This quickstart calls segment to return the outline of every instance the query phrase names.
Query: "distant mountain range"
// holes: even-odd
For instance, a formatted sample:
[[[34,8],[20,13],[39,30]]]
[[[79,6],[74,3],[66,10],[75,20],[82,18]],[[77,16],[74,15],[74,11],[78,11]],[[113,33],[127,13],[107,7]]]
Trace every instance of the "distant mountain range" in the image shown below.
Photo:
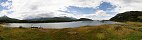
[[[110,19],[111,21],[115,21],[122,22],[129,21],[142,22],[142,11],[127,11],[129,12],[120,13]]]
[[[9,23],[41,23],[54,22],[65,22],[78,21],[92,21],[92,19],[82,18],[78,19],[69,17],[59,17],[47,18],[40,18],[28,19],[20,20],[12,18],[6,17],[8,16],[2,16],[4,17],[0,17],[0,22]]]
[[[23,19],[25,20],[38,21],[51,20],[78,20],[76,18],[68,17],[55,17],[51,18],[40,18],[28,19]]]
[[[92,19],[85,18],[75,19],[77,18],[67,17],[59,17],[45,18],[40,18],[28,19],[20,20],[12,18],[6,17],[8,16],[2,16],[4,17],[0,17],[0,22],[9,23],[41,23],[54,22],[66,22],[79,21],[92,21]],[[110,21],[116,21],[120,22],[131,21],[138,22],[142,22],[142,11],[127,11],[129,12],[120,13],[110,19]]]

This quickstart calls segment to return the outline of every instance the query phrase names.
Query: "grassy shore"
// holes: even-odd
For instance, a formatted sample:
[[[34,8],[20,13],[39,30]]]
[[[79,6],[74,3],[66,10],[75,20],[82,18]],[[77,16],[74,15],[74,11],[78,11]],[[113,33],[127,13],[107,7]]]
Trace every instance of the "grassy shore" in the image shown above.
[[[28,28],[12,28],[4,27],[0,26],[0,40],[141,40],[142,38],[142,23],[138,22],[124,22],[124,24],[114,24],[108,25],[92,26],[85,26],[76,28],[72,28],[58,29],[44,29]]]

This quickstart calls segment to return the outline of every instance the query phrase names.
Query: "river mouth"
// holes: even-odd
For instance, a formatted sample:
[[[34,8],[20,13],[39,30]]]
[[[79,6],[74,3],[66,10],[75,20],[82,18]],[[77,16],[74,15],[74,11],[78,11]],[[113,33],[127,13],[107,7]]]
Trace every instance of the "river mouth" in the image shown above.
[[[94,26],[108,24],[117,24],[117,22],[109,21],[78,21],[76,22],[67,22],[53,23],[8,23],[4,24],[6,28],[7,27],[20,27],[29,28],[33,27],[38,28],[49,28],[56,29],[69,28],[74,28],[82,26]]]

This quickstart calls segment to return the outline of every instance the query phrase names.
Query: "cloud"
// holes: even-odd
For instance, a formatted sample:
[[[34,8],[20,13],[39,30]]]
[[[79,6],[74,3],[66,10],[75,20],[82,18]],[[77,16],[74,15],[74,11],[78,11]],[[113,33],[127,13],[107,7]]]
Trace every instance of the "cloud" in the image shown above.
[[[73,17],[77,18],[78,14],[66,13],[59,11],[58,10],[66,11],[68,9],[66,8],[70,6],[85,7],[94,7],[94,8],[98,6],[101,2],[101,1],[87,0],[12,0],[12,6],[11,6],[13,11],[15,11],[13,13],[8,15],[9,16],[13,18],[21,19],[25,19],[30,17],[33,18],[38,18],[44,16],[48,17],[61,16],[66,16]]]
[[[142,6],[139,6],[142,4],[142,0],[9,0],[6,2],[4,2],[0,4],[1,5],[4,7],[8,8],[8,10],[6,11],[4,10],[0,11],[0,15],[6,15],[12,18],[22,19],[33,18],[48,17],[56,17],[65,16],[79,18],[88,18],[96,20],[99,20],[108,19],[114,16],[115,14],[127,11],[142,11]],[[91,13],[93,12],[89,12],[89,14],[83,14],[80,12],[76,11],[72,11],[72,14],[69,10],[68,12],[69,9],[67,8],[72,7],[70,6],[81,8],[79,9],[84,8],[91,8],[95,9],[95,12]],[[96,8],[102,5],[100,4],[103,4],[105,2],[112,6],[116,6],[116,7],[111,9],[111,7],[107,8],[110,9],[112,10],[102,10],[105,8],[100,9],[102,8]],[[64,12],[65,11],[67,12]]]
[[[12,4],[11,3],[10,1],[6,1],[8,2],[4,2],[0,4],[1,6],[6,7],[9,9],[10,9]]]
[[[117,6],[118,7],[114,10],[120,13],[127,11],[142,11],[142,6],[139,6],[142,4],[142,0],[105,0],[106,2],[110,2],[112,4]]]
[[[2,10],[4,11],[0,11],[0,16],[8,15],[9,10]]]
[[[87,14],[85,15],[84,13],[85,18],[87,18],[97,20],[106,20],[111,19],[109,18],[114,16],[110,14],[109,14],[102,10],[97,10],[97,11],[91,14]]]
[[[12,6],[11,1],[12,0],[5,0],[7,1],[3,0],[5,2],[1,2],[0,5],[1,6],[3,7],[1,8],[0,9],[2,9],[2,11],[0,11],[0,16],[8,15],[11,11],[10,8],[11,10],[11,4]]]

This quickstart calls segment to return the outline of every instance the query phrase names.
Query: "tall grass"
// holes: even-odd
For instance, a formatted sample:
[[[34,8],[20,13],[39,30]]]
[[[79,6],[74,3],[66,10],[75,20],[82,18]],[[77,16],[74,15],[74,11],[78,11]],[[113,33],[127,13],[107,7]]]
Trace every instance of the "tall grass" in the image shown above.
[[[72,28],[58,29],[39,29],[33,28],[35,29],[31,28],[9,28],[0,26],[0,40],[138,40],[142,39],[142,31],[139,31],[140,26],[141,28],[141,23],[137,22],[125,22],[125,24],[114,24],[108,25],[92,26],[85,26],[76,28]],[[138,29],[139,30],[134,30],[134,29]]]

